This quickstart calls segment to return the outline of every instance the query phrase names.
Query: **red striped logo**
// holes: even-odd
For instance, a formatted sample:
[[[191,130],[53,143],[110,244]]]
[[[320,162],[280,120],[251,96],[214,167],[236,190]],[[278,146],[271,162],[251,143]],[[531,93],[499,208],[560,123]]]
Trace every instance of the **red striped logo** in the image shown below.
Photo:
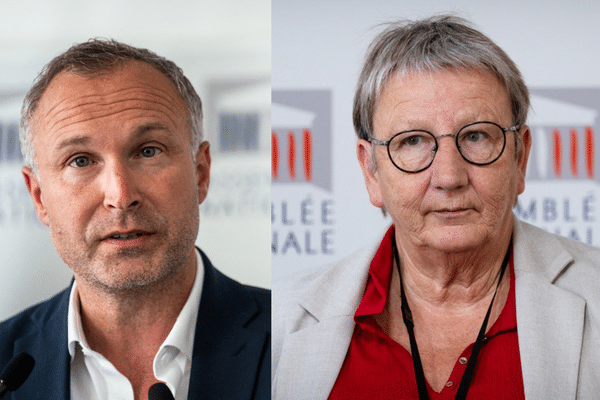
[[[279,180],[282,176],[281,165],[283,156],[285,157],[284,162],[287,168],[287,177],[293,181],[301,180],[307,182],[311,182],[313,178],[313,145],[312,132],[307,128],[302,131],[301,138],[302,146],[301,150],[303,154],[299,158],[298,150],[297,137],[298,133],[292,130],[288,131],[286,136],[287,142],[287,151],[284,156],[280,151],[281,146],[279,136],[276,131],[272,131],[272,153],[272,177],[273,181]],[[303,173],[303,177],[299,177],[297,171],[297,162],[302,161],[301,169]]]
[[[271,127],[272,163],[272,181],[273,185],[296,184],[307,184],[331,192],[332,188],[332,164],[331,99],[331,92],[327,90],[274,90],[272,94]]]
[[[592,127],[588,126],[583,128],[583,135],[574,128],[569,129],[568,136],[568,142],[563,136],[558,128],[552,129],[552,148],[554,176],[558,178],[562,177],[563,173],[563,164],[567,164],[572,177],[594,179],[595,172],[594,163],[595,154],[594,143],[594,135]],[[583,160],[584,173],[580,173],[580,167]],[[565,153],[565,141],[569,144]],[[583,143],[583,154],[580,155],[581,146]]]
[[[600,129],[600,88],[531,88],[531,98],[532,112],[528,117],[528,124],[531,128],[532,138],[532,145],[527,173],[528,180],[568,179],[591,180],[600,183],[600,175],[596,169],[600,161],[600,143],[596,136]]]

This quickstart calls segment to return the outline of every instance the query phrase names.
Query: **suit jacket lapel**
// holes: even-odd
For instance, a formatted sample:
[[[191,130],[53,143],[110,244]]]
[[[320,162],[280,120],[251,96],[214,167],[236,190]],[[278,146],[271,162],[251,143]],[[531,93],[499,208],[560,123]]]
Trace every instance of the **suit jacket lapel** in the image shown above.
[[[517,224],[515,247],[515,263],[518,333],[525,392],[527,399],[549,398],[572,399],[576,398],[579,367],[585,317],[585,300],[575,294],[556,285],[555,281],[573,260],[571,254],[554,237],[546,237],[545,242],[541,244],[530,240],[537,232],[524,232],[523,227]]]
[[[248,322],[260,311],[256,303],[243,286],[223,275],[214,268],[206,256],[202,253],[204,268],[204,280],[195,337],[189,393],[188,399],[214,399],[218,398],[251,399],[255,393],[260,365],[263,370],[260,376],[267,380],[267,388],[270,375],[270,359],[263,359],[265,354],[271,354],[265,350],[270,344],[268,333],[248,326]]]
[[[24,384],[16,391],[12,393],[12,399],[17,400],[43,399],[54,400],[68,400],[70,396],[70,357],[67,347],[67,315],[70,287],[60,294],[56,310],[47,316],[44,310],[39,309],[37,314],[32,315],[32,319],[40,327],[15,342],[15,354],[25,351],[34,357],[35,365],[31,374]],[[40,320],[35,319],[41,315]]]
[[[188,399],[245,399],[269,397],[270,358],[270,336],[264,329],[253,329],[252,320],[260,311],[255,300],[242,285],[223,275],[214,268],[206,256],[202,253],[205,274],[196,329]],[[68,400],[70,396],[70,356],[68,350],[67,316],[70,286],[50,304],[37,310],[31,318],[38,328],[26,334],[15,342],[14,354],[25,351],[35,358],[35,366],[29,378],[19,389],[11,394],[14,400],[46,399],[51,400]],[[264,384],[257,383],[259,372]],[[261,388],[265,388],[265,393],[256,393]]]

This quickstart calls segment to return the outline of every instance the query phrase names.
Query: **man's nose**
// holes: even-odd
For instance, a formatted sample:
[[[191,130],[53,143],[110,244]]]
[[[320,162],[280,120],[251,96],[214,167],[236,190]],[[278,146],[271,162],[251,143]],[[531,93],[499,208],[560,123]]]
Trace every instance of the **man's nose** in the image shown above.
[[[140,184],[136,178],[136,172],[120,161],[113,161],[105,165],[102,178],[102,184],[104,192],[104,205],[107,209],[125,211],[138,207],[141,203],[141,198],[138,185]]]
[[[442,190],[453,190],[461,188],[468,185],[467,162],[462,156],[457,147],[454,135],[442,135],[437,137],[438,147],[431,168],[431,184],[436,188]]]

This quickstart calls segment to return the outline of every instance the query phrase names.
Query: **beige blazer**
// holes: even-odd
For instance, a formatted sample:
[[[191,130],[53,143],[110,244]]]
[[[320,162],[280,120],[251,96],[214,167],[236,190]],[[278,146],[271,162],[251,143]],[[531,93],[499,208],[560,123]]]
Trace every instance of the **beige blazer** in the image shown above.
[[[526,399],[600,399],[600,249],[550,234],[523,222],[516,221],[514,237],[515,284],[518,334]],[[273,283],[273,321],[272,398],[284,400],[303,399],[318,400],[327,398],[334,384],[347,352],[354,328],[353,315],[359,304],[366,282],[370,262],[379,244],[358,252],[330,267],[311,271],[297,278]]]

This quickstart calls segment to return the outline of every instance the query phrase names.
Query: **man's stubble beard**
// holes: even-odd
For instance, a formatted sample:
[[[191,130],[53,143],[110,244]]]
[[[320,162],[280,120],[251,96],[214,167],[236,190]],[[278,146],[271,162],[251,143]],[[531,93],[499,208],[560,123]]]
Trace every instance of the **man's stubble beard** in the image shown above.
[[[84,244],[88,253],[83,255],[67,244],[59,244],[60,240],[51,228],[55,245],[63,261],[73,270],[76,277],[107,294],[120,295],[132,294],[137,295],[154,288],[159,288],[185,274],[184,267],[194,253],[194,247],[199,225],[199,210],[197,204],[189,207],[182,220],[176,222],[178,226],[177,231],[168,231],[169,223],[160,217],[160,213],[151,213],[139,210],[122,213],[117,222],[105,221],[94,225],[86,231]],[[138,228],[156,231],[160,252],[156,253],[157,248],[131,249],[120,249],[114,256],[98,259],[97,244],[98,237],[117,226],[127,226],[128,223]],[[127,267],[127,263],[132,261],[145,262],[147,267],[139,270],[135,273],[121,270]],[[165,248],[160,244],[166,244]]]

